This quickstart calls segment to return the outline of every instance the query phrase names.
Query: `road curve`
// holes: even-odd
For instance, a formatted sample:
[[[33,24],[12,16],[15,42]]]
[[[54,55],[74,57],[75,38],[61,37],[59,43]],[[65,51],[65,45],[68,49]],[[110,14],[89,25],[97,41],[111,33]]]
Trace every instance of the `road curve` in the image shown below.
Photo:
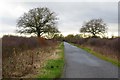
[[[63,78],[118,78],[118,67],[113,65],[113,64],[110,63],[100,59],[81,49],[74,46],[66,42],[64,42],[65,50],[65,66],[63,74]]]

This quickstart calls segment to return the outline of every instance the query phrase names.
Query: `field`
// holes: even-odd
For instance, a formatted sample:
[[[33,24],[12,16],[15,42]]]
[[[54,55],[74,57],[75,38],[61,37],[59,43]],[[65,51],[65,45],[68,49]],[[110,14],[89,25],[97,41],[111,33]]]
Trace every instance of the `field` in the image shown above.
[[[43,38],[39,38],[31,37],[30,38],[14,36],[4,36],[2,39],[2,59],[3,57],[2,64],[2,72],[3,72],[2,74],[3,78],[12,78],[16,77],[23,78],[33,78],[37,75],[41,73],[40,72],[41,67],[43,67],[45,62],[52,56],[56,53],[57,53],[56,50],[57,48],[55,47],[59,46],[60,42],[51,40],[47,40]]]

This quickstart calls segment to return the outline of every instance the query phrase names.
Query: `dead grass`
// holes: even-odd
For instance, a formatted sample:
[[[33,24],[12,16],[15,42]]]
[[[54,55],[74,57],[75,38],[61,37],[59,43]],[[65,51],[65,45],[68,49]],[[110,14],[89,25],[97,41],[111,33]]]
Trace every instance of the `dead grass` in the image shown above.
[[[38,74],[35,76],[33,77],[35,78],[39,78],[42,79],[40,78],[47,80],[45,79],[50,79],[51,80],[56,78],[60,78],[61,76],[64,64],[64,53],[63,55],[64,51],[64,47],[63,43],[59,44],[58,44],[55,48],[52,55],[47,58],[43,64],[43,65],[40,69]]]
[[[46,61],[49,57],[54,55],[55,51],[53,51],[54,49],[54,47],[48,47],[43,49],[39,48],[32,50],[28,50],[20,53],[18,54],[17,52],[17,56],[14,52],[14,56],[10,57],[8,58],[10,59],[3,59],[3,76],[4,78],[8,77],[6,78],[17,77],[32,77],[33,75],[38,73],[38,69],[43,66],[44,61]],[[30,74],[31,73],[33,74]]]
[[[120,54],[116,52],[118,51],[115,51],[104,46],[102,47],[89,46],[87,45],[83,47],[86,47],[92,50],[93,51],[97,52],[102,55],[113,59],[118,60],[118,54]]]
[[[73,36],[72,39],[73,37],[73,41],[69,40],[67,41],[70,42],[71,42],[79,45],[85,47],[87,47],[92,50],[105,56],[113,59],[118,60],[120,55],[120,46],[119,48],[120,42],[120,37],[114,38],[108,39],[110,38],[80,38],[76,40],[76,38],[75,40]]]
[[[39,42],[35,41],[37,40],[35,39],[30,40],[29,39],[30,38],[14,37],[6,37],[2,39],[6,40],[2,42],[4,48],[3,51],[2,55],[3,54],[4,54],[2,62],[2,74],[3,78],[22,78],[20,77],[27,78],[31,78],[39,72],[39,69],[43,66],[44,61],[46,61],[50,56],[54,55],[55,52],[54,51],[56,47],[57,43],[52,41],[53,40],[46,40],[47,45],[43,47],[39,46],[37,46],[37,44],[39,45]],[[19,49],[23,48],[21,47],[25,48],[20,51],[17,49]],[[25,43],[26,45],[26,47],[24,47],[23,43]],[[28,39],[30,41],[28,43],[27,41]],[[10,43],[13,42],[14,42],[14,44]],[[36,42],[35,44],[32,42]],[[30,42],[30,45],[27,44],[29,44]],[[8,43],[9,41],[9,45]],[[21,46],[22,44],[22,47]],[[26,48],[27,47],[29,48]]]

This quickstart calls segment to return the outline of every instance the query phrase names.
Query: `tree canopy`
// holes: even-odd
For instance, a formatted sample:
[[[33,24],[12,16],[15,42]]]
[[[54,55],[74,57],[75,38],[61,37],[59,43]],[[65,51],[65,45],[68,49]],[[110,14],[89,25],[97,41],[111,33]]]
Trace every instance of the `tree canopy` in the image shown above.
[[[102,35],[107,32],[107,28],[106,23],[104,23],[102,19],[93,19],[85,23],[84,24],[80,30],[80,32],[84,33],[88,33],[92,34],[93,37],[97,37],[98,35]]]
[[[46,7],[41,7],[43,8],[37,8],[31,9],[27,12],[29,13],[24,13],[24,15],[23,15],[18,19],[17,26],[19,29],[18,28],[17,32],[22,33],[31,33],[29,34],[33,33],[37,35],[39,37],[41,37],[43,34],[48,33],[57,33],[59,32],[56,26],[57,21],[58,17],[57,19],[56,14]]]

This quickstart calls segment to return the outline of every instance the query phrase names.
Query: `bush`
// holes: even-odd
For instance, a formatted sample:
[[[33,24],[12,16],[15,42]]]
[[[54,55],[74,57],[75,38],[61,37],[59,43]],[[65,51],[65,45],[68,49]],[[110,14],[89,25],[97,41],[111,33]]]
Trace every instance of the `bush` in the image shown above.
[[[33,49],[40,46],[40,45],[37,39],[33,37],[29,38],[24,37],[12,36],[4,36],[2,39],[2,51],[3,57],[7,56],[6,57],[11,55],[14,51],[19,52],[30,49]]]

